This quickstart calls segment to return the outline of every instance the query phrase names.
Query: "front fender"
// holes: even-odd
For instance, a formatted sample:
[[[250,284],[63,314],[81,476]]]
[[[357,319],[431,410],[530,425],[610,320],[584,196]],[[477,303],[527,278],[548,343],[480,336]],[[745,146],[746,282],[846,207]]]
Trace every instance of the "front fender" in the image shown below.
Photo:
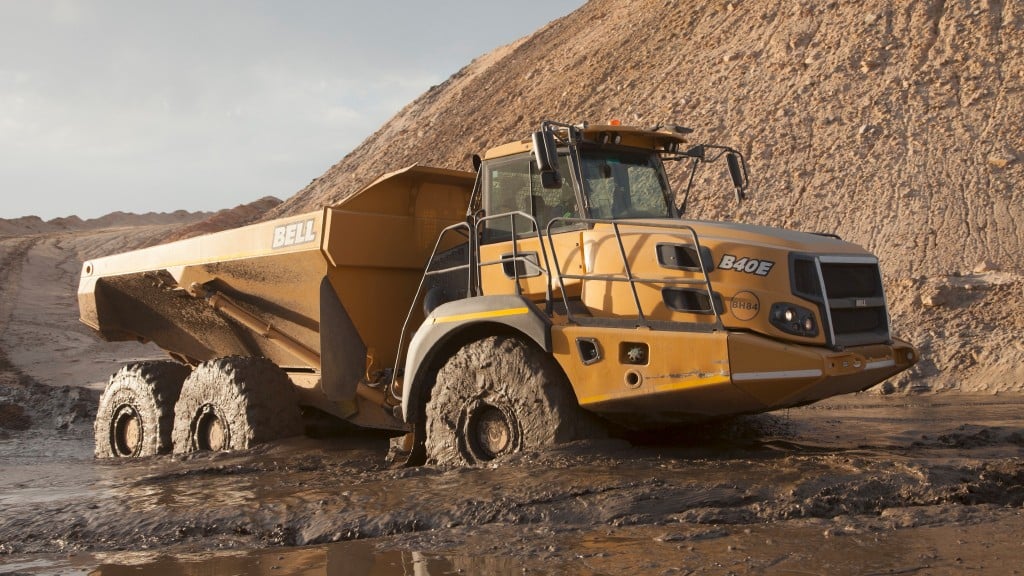
[[[464,343],[460,337],[472,333],[476,337],[483,337],[497,332],[504,328],[520,333],[532,340],[545,351],[551,351],[551,321],[536,305],[522,297],[511,295],[497,295],[469,298],[447,303],[436,308],[424,321],[411,340],[406,358],[402,394],[402,411],[406,423],[415,423],[425,393],[431,385],[427,374],[436,366],[437,360],[446,358]]]

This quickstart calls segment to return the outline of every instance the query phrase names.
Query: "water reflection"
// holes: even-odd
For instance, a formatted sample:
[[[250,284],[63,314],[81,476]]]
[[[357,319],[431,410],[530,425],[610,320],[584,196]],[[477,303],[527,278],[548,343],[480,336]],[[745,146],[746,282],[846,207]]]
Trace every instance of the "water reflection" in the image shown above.
[[[91,576],[122,576],[143,574],[157,576],[279,576],[286,575],[309,576],[435,576],[454,573],[473,575],[523,574],[522,566],[505,558],[482,556],[446,556],[428,553],[390,550],[386,551],[379,550],[369,541],[351,541],[318,546],[240,551],[210,552],[174,555],[130,553],[122,552],[79,557],[69,568],[87,573]]]

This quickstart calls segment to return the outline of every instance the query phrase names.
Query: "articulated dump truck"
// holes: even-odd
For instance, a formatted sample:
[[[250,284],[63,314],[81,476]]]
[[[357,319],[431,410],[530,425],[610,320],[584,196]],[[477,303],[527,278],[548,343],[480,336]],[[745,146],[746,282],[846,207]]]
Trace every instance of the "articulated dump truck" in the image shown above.
[[[893,337],[877,258],[862,248],[831,235],[681,218],[698,166],[724,157],[738,197],[746,195],[746,162],[738,151],[723,146],[687,144],[687,129],[642,129],[617,125],[572,125],[547,121],[530,138],[500,146],[475,159],[476,173],[416,166],[388,174],[337,205],[318,211],[84,262],[78,295],[82,321],[108,341],[150,341],[168,353],[170,360],[130,363],[112,376],[100,402],[95,428],[97,457],[131,457],[162,453],[237,449],[302,432],[302,414],[327,414],[360,427],[389,430],[411,463],[478,464],[509,454],[615,430],[659,429],[687,422],[782,409],[867,389],[909,367],[918,359],[914,347]],[[664,168],[667,162],[683,162],[690,182],[678,205]]]

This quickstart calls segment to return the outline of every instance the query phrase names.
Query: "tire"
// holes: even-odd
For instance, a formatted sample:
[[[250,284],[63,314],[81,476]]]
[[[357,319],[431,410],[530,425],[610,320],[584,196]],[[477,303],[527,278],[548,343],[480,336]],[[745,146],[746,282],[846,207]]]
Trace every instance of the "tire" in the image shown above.
[[[540,448],[603,434],[597,418],[579,408],[575,395],[557,364],[541,351],[517,338],[497,336],[471,342],[453,355],[439,371],[426,410],[426,451],[429,462],[444,465],[475,465],[524,450]]]
[[[172,446],[172,430],[174,419],[174,407],[189,370],[187,366],[171,361],[131,363],[123,367],[111,377],[100,399],[94,424],[95,454],[97,458],[140,457],[171,452]]]
[[[291,381],[285,372],[266,358],[233,356],[201,363],[185,381],[176,406],[172,436],[175,453],[189,453],[203,450],[222,451],[247,449],[261,443],[296,435],[302,432],[302,424],[296,394]]]

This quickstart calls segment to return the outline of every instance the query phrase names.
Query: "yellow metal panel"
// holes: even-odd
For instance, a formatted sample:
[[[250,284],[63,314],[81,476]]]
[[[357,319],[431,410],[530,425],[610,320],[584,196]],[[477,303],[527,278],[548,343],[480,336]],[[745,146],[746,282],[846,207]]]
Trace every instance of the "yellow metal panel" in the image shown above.
[[[565,372],[582,406],[629,426],[643,427],[702,418],[766,411],[798,405],[864,389],[908,367],[917,353],[909,345],[899,342],[894,346],[876,345],[849,348],[839,353],[823,347],[788,344],[754,334],[730,332],[677,332],[561,325],[552,327],[553,355]],[[621,355],[623,343],[647,343],[650,353],[647,363],[632,364]],[[586,365],[576,344],[580,337],[598,342],[602,359]]]
[[[329,273],[330,281],[363,340],[371,357],[368,372],[394,365],[402,326],[409,308],[413,307],[412,328],[423,321],[422,311],[412,303],[422,274],[440,233],[445,227],[465,220],[465,214],[474,178],[473,174],[450,170],[414,166],[385,176],[335,207],[326,210],[324,251],[331,265]],[[466,241],[465,237],[453,233],[448,235],[440,251]]]
[[[619,134],[621,145],[652,149],[661,149],[665,144],[676,143],[682,144],[687,142],[684,136],[674,132],[652,131],[637,127],[605,124],[603,125],[590,125],[581,130],[583,138],[590,141],[597,141],[602,132]],[[532,139],[525,139],[520,141],[504,144],[487,150],[482,158],[486,160],[532,151]]]
[[[623,224],[620,228],[621,247],[611,225],[599,225],[584,234],[584,260],[588,273],[598,276],[612,276],[618,280],[588,279],[583,282],[582,301],[595,316],[625,318],[638,316],[636,298],[640,300],[640,307],[646,317],[651,320],[699,323],[714,323],[714,315],[672,310],[665,305],[662,290],[666,286],[707,292],[703,272],[667,268],[659,264],[657,250],[658,244],[675,244],[692,245],[692,234],[684,230],[661,229],[647,226],[631,226]],[[627,269],[635,279],[645,279],[654,281],[635,283],[636,297],[630,284],[624,281],[627,277]]]
[[[201,301],[186,297],[193,283],[207,284],[212,291],[225,294],[246,311],[311,350],[319,351],[319,285],[327,266],[321,250],[323,212],[314,212],[85,262],[79,292],[82,320],[112,340],[140,338],[151,340],[165,350],[198,361],[231,354],[265,355],[285,367],[303,364],[274,341],[257,335],[251,338],[239,338],[239,334]],[[95,294],[98,289],[107,296]]]
[[[208,284],[211,290],[223,293],[255,317],[271,325],[310,350],[319,351],[320,283],[326,274],[368,347],[382,361],[393,361],[398,335],[437,235],[444,226],[463,220],[474,178],[472,173],[415,166],[384,177],[343,203],[345,210],[323,210],[85,262],[79,292],[82,320],[113,339],[148,337],[167,350],[200,360],[227,354],[264,354],[285,367],[297,365],[294,355],[285,353],[272,341],[258,336],[242,341],[198,301],[174,296],[167,291],[175,288],[188,290],[193,283]],[[96,292],[98,279],[118,282],[107,287],[116,302],[105,309],[98,305]]]
[[[394,365],[402,325],[408,312],[421,276],[419,270],[343,266],[330,268],[329,273],[330,282],[367,348],[368,355],[372,357],[372,366],[368,367],[369,372]],[[411,321],[414,328],[422,322],[423,315],[417,306]]]
[[[490,149],[483,154],[483,159],[488,160],[522,153],[532,151],[532,140],[523,140],[521,141],[504,144]]]
[[[385,175],[334,207],[350,211],[461,220],[465,218],[470,193],[475,180],[475,174],[468,172],[414,165]]]
[[[837,352],[826,348],[794,345],[772,340],[752,334],[735,333],[730,335],[729,348],[732,361],[732,377],[735,384],[765,404],[768,410],[816,401],[836,395],[859,391],[878,383],[910,366],[914,362],[908,359],[908,353],[917,354],[908,344],[898,342],[894,345],[873,345],[853,347]]]
[[[90,260],[83,264],[83,277],[106,276],[171,268],[273,255],[279,255],[320,249],[323,212],[319,211],[183,240],[116,255]]]
[[[583,264],[581,247],[582,241],[581,231],[570,231],[552,235],[554,248],[557,252],[559,266],[565,274],[582,274]],[[486,295],[515,294],[515,281],[506,274],[501,264],[480,267],[482,291]],[[555,297],[562,297],[554,268],[554,261],[550,252],[551,245],[546,238],[540,240],[535,236],[518,239],[515,249],[520,256],[530,253],[534,253],[541,268],[545,268],[544,255],[541,248],[541,241],[548,252],[548,265],[552,275],[551,286]],[[543,299],[546,294],[548,278],[543,274],[533,276],[521,277],[519,281],[523,296],[534,301]],[[480,246],[480,262],[495,262],[513,253],[513,241],[508,241]],[[580,280],[568,279],[565,282],[566,290],[570,298],[579,296]]]
[[[333,266],[358,266],[423,270],[441,230],[458,220],[440,220],[429,218],[418,218],[408,215],[396,215],[346,211],[332,208],[328,210],[325,250],[328,259]],[[453,233],[448,235],[448,242],[441,249],[453,246],[457,242],[464,242],[466,238]]]
[[[693,393],[700,390],[732,385],[729,379],[727,338],[724,332],[674,332],[616,328],[603,328],[576,326],[554,326],[552,330],[553,353],[572,384],[581,405],[593,408],[603,404],[603,409],[613,409],[612,403],[670,392],[687,391]],[[625,363],[619,354],[623,343],[646,343],[649,348],[649,356],[645,364],[640,365]],[[598,342],[602,356],[601,360],[588,365],[581,359],[576,338],[591,338]],[[681,410],[687,407],[677,406]]]
[[[682,222],[693,227],[713,267],[708,276],[715,294],[721,301],[722,323],[729,328],[747,330],[791,340],[797,337],[782,332],[769,322],[769,312],[773,303],[793,303],[817,312],[818,304],[792,294],[788,261],[790,252],[859,255],[867,255],[861,248],[826,237],[756,227],[704,222]],[[701,272],[673,269],[658,262],[658,244],[692,245],[692,236],[683,230],[624,224],[619,225],[622,251],[610,225],[599,225],[584,233],[584,258],[587,271],[595,275],[610,275],[625,279],[626,271],[622,255],[624,250],[633,277],[651,279],[655,282],[637,284],[637,292],[644,314],[653,320],[704,323],[713,322],[713,316],[669,309],[664,301],[662,289],[673,285],[670,280],[702,281]],[[595,279],[583,281],[582,301],[594,315],[620,318],[636,316],[637,308],[629,283]],[[733,270],[721,265],[724,258],[748,264],[748,271]],[[823,330],[816,336],[801,339],[803,343],[824,345],[826,336]],[[676,286],[704,291],[704,283]],[[817,317],[818,326],[825,325],[825,319]]]
[[[329,260],[336,266],[361,266],[423,269],[441,231],[447,226],[464,221],[473,181],[473,174],[455,171],[415,166],[384,177],[335,207],[327,210],[324,248]],[[442,250],[466,239],[451,233]]]

